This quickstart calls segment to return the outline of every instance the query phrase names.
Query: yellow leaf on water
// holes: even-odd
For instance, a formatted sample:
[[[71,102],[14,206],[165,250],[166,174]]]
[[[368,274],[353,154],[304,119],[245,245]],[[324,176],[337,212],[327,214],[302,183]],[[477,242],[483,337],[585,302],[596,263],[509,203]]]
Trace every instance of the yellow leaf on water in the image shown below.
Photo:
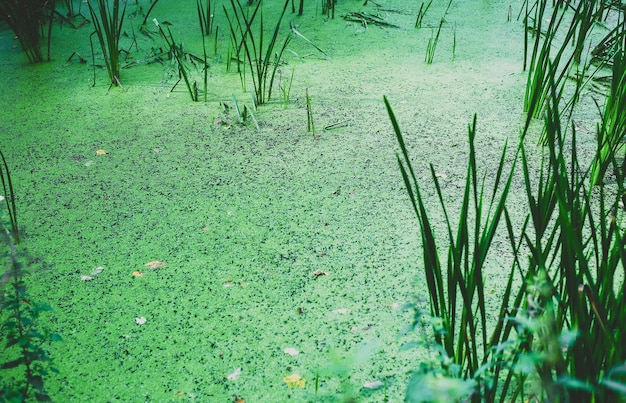
[[[299,388],[304,388],[306,382],[304,378],[303,378],[298,374],[292,374],[283,378],[283,380],[289,387],[290,388],[298,387]]]

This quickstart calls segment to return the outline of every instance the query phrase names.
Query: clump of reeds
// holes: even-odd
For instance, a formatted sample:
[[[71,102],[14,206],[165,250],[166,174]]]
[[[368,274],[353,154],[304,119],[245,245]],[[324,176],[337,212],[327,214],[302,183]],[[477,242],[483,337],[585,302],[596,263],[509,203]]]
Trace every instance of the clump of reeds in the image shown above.
[[[239,0],[230,0],[233,16],[232,18],[224,6],[224,10],[228,20],[231,34],[231,42],[234,49],[234,55],[240,62],[242,55],[249,68],[252,79],[253,89],[257,105],[261,105],[271,99],[273,85],[278,66],[281,62],[283,54],[291,38],[291,33],[287,34],[281,45],[277,48],[281,24],[290,0],[285,1],[282,11],[274,27],[272,35],[269,41],[265,44],[264,31],[265,27],[261,7],[262,1],[259,1],[251,13],[244,10]],[[245,68],[240,74],[242,78],[242,83],[245,87]],[[258,26],[254,23],[258,14],[260,16]]]
[[[48,22],[47,36],[48,40],[47,49],[47,60],[50,61],[50,43],[52,24],[55,7],[55,0],[2,0],[0,3],[0,19],[6,22],[15,34],[30,63],[35,63],[42,62],[44,59],[41,47],[42,32],[41,27],[42,22]]]
[[[591,171],[590,182],[591,185],[602,184],[606,172],[610,165],[616,163],[614,161],[620,150],[624,148],[624,139],[626,135],[626,59],[624,49],[620,49],[613,55],[611,85],[601,117],[603,117],[597,127],[597,151]],[[614,171],[619,170],[616,165]]]
[[[624,228],[626,216],[622,206],[626,177],[621,169],[616,172],[617,186],[610,190],[603,186],[597,194],[586,186],[586,176],[590,170],[578,157],[575,127],[566,145],[560,110],[561,94],[554,77],[548,77],[548,91],[544,116],[547,150],[539,169],[532,168],[522,140],[507,173],[505,152],[503,152],[491,187],[478,172],[475,155],[476,116],[469,128],[469,149],[467,173],[457,219],[452,219],[449,200],[432,163],[430,171],[444,226],[443,236],[435,233],[431,204],[421,189],[425,182],[416,175],[399,125],[387,99],[385,103],[400,149],[397,160],[419,226],[423,273],[428,289],[428,310],[421,309],[419,301],[411,306],[416,314],[411,328],[430,327],[433,351],[437,352],[437,365],[426,361],[411,375],[405,400],[412,403],[430,395],[436,401],[527,401],[536,393],[547,401],[597,402],[622,401],[626,387],[623,375],[626,361],[626,346],[622,341],[626,335],[626,292],[623,268],[626,264]],[[494,280],[485,271],[502,220],[509,240],[510,266],[502,268],[503,279]],[[514,205],[515,209],[529,212],[520,220],[514,221],[509,214],[507,202],[510,186],[520,161],[528,206]],[[497,306],[491,307],[484,292],[488,289],[499,290]],[[503,249],[494,252],[502,256]]]
[[[119,58],[120,52],[119,43],[122,31],[126,8],[126,1],[121,5],[119,0],[112,0],[112,7],[107,0],[97,0],[96,9],[90,1],[88,4],[92,21],[94,25],[94,31],[90,38],[96,35],[101,49],[110,81],[110,85],[121,86],[120,75],[120,65]],[[94,81],[93,85],[95,86],[95,54],[92,41],[92,57],[94,60]]]

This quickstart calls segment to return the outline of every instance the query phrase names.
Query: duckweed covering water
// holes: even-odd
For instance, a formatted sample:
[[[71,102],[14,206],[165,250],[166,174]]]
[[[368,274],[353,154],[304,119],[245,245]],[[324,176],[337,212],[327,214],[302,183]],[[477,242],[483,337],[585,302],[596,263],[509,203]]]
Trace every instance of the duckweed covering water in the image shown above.
[[[170,61],[148,64],[150,52],[164,44],[137,32],[143,14],[132,15],[149,4],[129,2],[124,49],[131,49],[120,79],[125,89],[109,88],[105,69],[97,68],[97,84],[93,89],[88,24],[75,29],[55,23],[51,63],[29,66],[5,24],[0,25],[2,91],[0,123],[0,144],[11,166],[27,256],[32,260],[28,284],[32,297],[55,308],[43,320],[65,340],[49,347],[59,374],[46,379],[46,386],[54,401],[217,401],[275,402],[284,401],[336,401],[351,395],[362,401],[402,401],[410,371],[431,352],[416,350],[401,351],[399,333],[413,318],[398,308],[418,294],[424,298],[417,227],[395,159],[396,144],[381,98],[385,93],[392,101],[423,179],[429,178],[428,161],[436,164],[453,201],[465,178],[467,124],[477,112],[481,162],[488,172],[506,140],[515,141],[523,122],[522,105],[525,76],[521,71],[523,26],[517,20],[507,22],[509,2],[453,1],[431,66],[423,62],[431,27],[438,26],[445,4],[433,4],[418,31],[413,27],[420,2],[389,1],[379,10],[360,1],[338,1],[335,20],[317,15],[316,5],[306,4],[304,16],[286,15],[304,35],[330,55],[330,61],[297,36],[290,42],[280,74],[285,79],[295,70],[290,103],[284,108],[279,96],[256,111],[259,127],[238,124],[231,96],[251,110],[250,87],[243,91],[234,61],[230,73],[225,72],[229,38],[223,11],[217,6],[218,54],[209,59],[208,102],[191,102],[182,82],[169,93],[178,76]],[[162,1],[151,11],[154,17],[172,22],[172,31],[190,53],[202,54],[195,4]],[[377,12],[400,29],[386,28],[343,21],[338,15],[353,11]],[[308,87],[318,138],[306,132],[305,91]],[[281,5],[267,1],[264,18],[269,21]],[[306,381],[289,386],[283,379],[295,373]],[[86,65],[67,59],[75,50],[89,61]],[[130,24],[136,28],[137,48],[131,42]],[[153,270],[145,264],[157,260],[166,264]],[[453,26],[456,33],[455,58],[452,62]],[[578,147],[593,149],[593,137]],[[323,131],[323,127],[342,122],[339,128]],[[500,264],[492,262],[494,276],[498,276]]]

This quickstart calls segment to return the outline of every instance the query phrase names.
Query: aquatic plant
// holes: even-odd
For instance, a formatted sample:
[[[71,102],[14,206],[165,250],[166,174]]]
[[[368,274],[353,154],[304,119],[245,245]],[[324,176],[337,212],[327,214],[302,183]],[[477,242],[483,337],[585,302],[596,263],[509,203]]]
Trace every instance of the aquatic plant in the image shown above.
[[[545,111],[550,95],[550,83],[553,79],[557,90],[557,96],[561,97],[572,68],[576,65],[576,87],[574,91],[574,95],[565,102],[564,112],[567,108],[570,117],[579,99],[580,91],[591,66],[590,62],[580,66],[582,52],[585,45],[585,41],[601,14],[595,11],[594,5],[589,2],[582,1],[575,7],[570,7],[573,11],[568,25],[565,21],[570,9],[560,2],[553,7],[551,15],[547,16],[548,0],[538,0],[531,9],[535,10],[534,18],[529,17],[528,2],[526,2],[526,14],[524,20],[525,28],[525,44],[524,71],[527,63],[528,32],[533,32],[535,37],[528,73],[524,102],[524,110],[527,114],[526,122],[523,135],[527,132],[532,119],[540,118]],[[562,26],[567,29],[562,36],[556,34],[561,32]],[[539,142],[545,144],[546,138],[544,133]],[[544,30],[544,21],[548,24]],[[569,49],[574,46],[573,52]],[[532,27],[528,24],[533,23]]]
[[[335,5],[337,1],[338,0],[322,0],[322,10],[321,14],[326,15],[332,19],[336,18],[335,17]],[[299,15],[302,15],[303,4],[303,0],[301,0]]]
[[[601,122],[597,127],[597,152],[592,166],[590,180],[591,186],[595,185],[602,184],[606,171],[610,164],[614,163],[615,157],[620,149],[623,149],[624,141],[623,141],[626,136],[626,103],[626,57],[623,50],[620,45],[620,49],[616,51],[613,57],[611,86],[606,101],[603,113],[601,113]]]
[[[279,78],[278,87],[282,95],[283,105],[286,109],[290,100],[290,95],[294,77],[295,71],[295,67],[293,67],[290,77],[287,81],[286,76],[283,76],[282,71],[279,71]]]
[[[306,105],[307,119],[307,132],[312,133],[314,141],[316,138],[316,132],[314,122],[312,109],[309,95],[308,88],[307,87],[305,94]]]
[[[202,0],[197,0],[196,3],[197,8],[197,12],[199,20],[200,29],[203,34],[207,36],[212,34],[212,32],[214,17],[213,13],[214,11],[211,7],[211,0],[207,0],[206,5],[203,4]]]
[[[415,24],[415,28],[421,28],[422,26],[422,21],[432,3],[432,0],[430,0],[426,5],[423,1],[421,5],[417,15]]]
[[[233,13],[232,19],[224,5],[224,11],[228,20],[231,34],[231,40],[235,49],[235,55],[239,61],[242,49],[245,51],[244,56],[250,70],[253,84],[253,90],[256,98],[255,103],[259,105],[271,100],[272,89],[277,69],[281,62],[282,56],[291,38],[291,32],[286,36],[281,47],[275,50],[277,43],[282,20],[289,4],[289,0],[285,1],[282,11],[274,27],[271,39],[266,45],[264,41],[264,26],[263,13],[261,9],[262,1],[258,2],[251,14],[245,11],[239,0],[230,0]],[[258,34],[254,33],[253,24],[257,15],[261,15],[258,27]],[[244,87],[245,85],[245,71],[240,73]]]
[[[92,52],[92,57],[94,61],[94,81],[93,85],[95,86],[95,55],[92,38],[94,34],[97,36],[101,51],[102,51],[107,71],[110,81],[110,85],[121,86],[120,78],[119,47],[119,43],[122,32],[122,26],[124,21],[126,6],[126,1],[120,8],[120,0],[112,0],[112,10],[108,0],[97,0],[97,9],[92,6],[92,2],[88,2],[89,9],[92,21],[94,25],[94,32],[90,35],[90,40]]]
[[[213,16],[211,13],[211,1],[207,0],[206,12],[201,0],[197,0],[197,10],[202,40],[204,69],[203,70],[203,85],[204,101],[207,102],[208,86],[208,60],[205,37],[206,35],[210,35],[212,31],[212,26]],[[217,53],[217,33],[216,31],[215,46],[215,53]]]
[[[180,79],[175,83],[170,91],[171,93],[181,80],[184,80],[189,94],[192,101],[196,102],[199,100],[197,84],[194,80],[192,84],[189,74],[188,69],[184,62],[184,60],[186,53],[183,51],[182,46],[177,46],[172,33],[167,25],[167,35],[164,31],[161,25],[155,17],[153,21],[161,36],[168,46],[168,54],[175,60]],[[204,59],[199,60],[205,62],[205,72],[208,67],[206,63],[206,54]],[[205,95],[206,93],[206,74],[205,76]]]
[[[500,221],[504,216],[509,227],[510,223],[505,212],[505,203],[513,175],[513,167],[505,174],[506,148],[502,153],[490,197],[483,194],[484,186],[477,173],[474,141],[476,134],[476,116],[468,128],[470,152],[466,178],[455,236],[438,177],[433,166],[429,167],[445,220],[449,245],[447,253],[441,253],[417,178],[410,161],[407,148],[397,121],[386,97],[385,103],[401,151],[397,159],[413,209],[419,221],[424,257],[424,269],[429,291],[430,316],[438,319],[434,337],[442,355],[442,360],[451,363],[442,368],[446,377],[455,377],[459,381],[457,387],[466,395],[471,395],[473,390],[483,390],[488,394],[495,386],[483,371],[488,367],[492,367],[501,358],[491,353],[496,346],[507,337],[511,325],[504,322],[504,312],[520,297],[513,294],[512,282],[515,272],[512,268],[503,294],[497,324],[488,324],[487,319],[491,314],[485,300],[485,262]],[[414,395],[421,392],[418,386],[426,381],[427,373],[415,372],[410,382],[407,397],[408,401],[416,401]],[[446,265],[442,264],[444,255],[449,257]],[[416,316],[415,327],[420,323],[421,317]],[[487,208],[487,216],[482,215]]]
[[[431,37],[428,42],[426,50],[425,59],[426,64],[432,64],[439,39],[441,31],[446,21],[445,18],[452,4],[452,0],[449,0],[448,4],[436,30],[431,30]],[[431,5],[429,4],[427,8]],[[421,19],[420,22],[421,25]]]
[[[387,98],[385,103],[400,149],[397,159],[410,201],[419,223],[423,252],[423,267],[429,294],[429,312],[422,310],[419,301],[408,306],[414,310],[414,320],[408,331],[426,326],[432,329],[432,349],[438,352],[438,367],[425,361],[413,374],[407,388],[406,401],[412,402],[429,397],[431,401],[470,401],[474,402],[525,401],[533,396],[542,401],[615,401],[626,395],[626,383],[623,376],[626,348],[621,342],[626,334],[626,281],[621,271],[626,263],[626,232],[623,226],[626,216],[619,206],[624,190],[623,183],[610,193],[602,186],[598,200],[585,186],[587,169],[581,167],[576,152],[576,136],[573,128],[570,147],[566,147],[561,125],[558,87],[552,78],[549,84],[549,100],[544,118],[549,148],[536,179],[521,141],[509,172],[505,174],[505,151],[501,157],[489,195],[484,193],[486,183],[478,178],[475,154],[476,116],[469,128],[469,155],[467,173],[458,220],[451,220],[448,203],[432,163],[430,170],[445,225],[446,240],[436,238],[426,197],[422,194],[401,130]],[[485,290],[496,287],[483,270],[502,218],[506,225],[512,259],[497,307],[486,303]],[[517,161],[521,161],[529,212],[517,230],[506,206],[507,195]],[[455,232],[451,222],[457,223]]]
[[[234,108],[237,115],[238,123],[242,125],[246,125],[251,119],[257,131],[261,129],[256,118],[253,111],[244,104],[242,109],[240,108],[239,103],[235,94],[232,95]],[[253,110],[254,108],[254,96],[253,98]]]
[[[59,335],[37,325],[39,316],[44,312],[52,310],[49,306],[34,302],[27,292],[24,277],[27,273],[19,259],[16,241],[13,233],[0,219],[0,235],[2,242],[8,249],[6,267],[5,271],[0,278],[0,288],[3,292],[0,296],[0,313],[3,348],[3,357],[0,363],[1,374],[0,395],[0,400],[8,402],[17,402],[30,401],[33,397],[37,401],[51,401],[45,389],[44,380],[53,372],[58,372],[51,364],[51,359],[44,346],[49,342],[62,340]]]
[[[436,35],[434,29],[431,33],[431,37],[428,42],[426,50],[425,59],[426,64],[432,64],[442,28],[445,22],[445,18],[442,18],[436,30]]]
[[[0,180],[2,184],[2,188],[3,192],[1,201],[5,201],[6,211],[9,217],[10,224],[10,228],[9,228],[11,236],[15,243],[19,244],[20,238],[20,234],[17,216],[17,212],[15,200],[15,194],[12,183],[10,171],[4,155],[0,150],[0,156],[2,163],[0,166]],[[0,212],[2,212],[1,208]]]
[[[2,0],[0,3],[0,19],[6,22],[17,37],[20,44],[30,63],[38,63],[44,60],[43,54],[41,48],[41,26],[42,22],[48,22],[48,27],[47,36],[48,40],[47,49],[47,60],[50,61],[50,43],[52,24],[55,6],[55,0]]]
[[[155,0],[150,2],[152,3],[150,6],[148,10],[145,15],[141,25],[142,28],[146,26],[148,19],[152,11],[157,4],[159,0]]]

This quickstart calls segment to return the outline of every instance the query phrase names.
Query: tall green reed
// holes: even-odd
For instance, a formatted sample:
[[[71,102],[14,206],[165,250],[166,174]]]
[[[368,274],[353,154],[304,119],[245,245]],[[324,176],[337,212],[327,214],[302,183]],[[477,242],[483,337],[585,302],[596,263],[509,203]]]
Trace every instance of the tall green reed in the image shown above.
[[[626,301],[624,272],[626,243],[623,212],[620,206],[623,184],[611,192],[601,186],[597,195],[585,186],[589,168],[581,167],[577,154],[575,127],[572,127],[572,140],[567,157],[564,140],[559,129],[557,100],[553,100],[551,109],[552,121],[548,125],[550,167],[554,181],[556,202],[555,221],[559,232],[556,245],[553,251],[554,263],[546,269],[551,300],[557,309],[556,327],[561,333],[568,331],[573,333],[573,341],[563,354],[563,370],[567,371],[554,380],[567,388],[568,397],[575,402],[616,401],[615,391],[604,386],[604,381],[613,368],[624,363],[626,359],[626,349],[622,341],[626,335]]]
[[[251,13],[245,11],[239,0],[230,0],[233,14],[232,19],[225,7],[223,7],[229,24],[231,35],[231,40],[234,45],[238,61],[242,51],[250,71],[257,106],[271,100],[273,85],[278,66],[281,62],[283,53],[291,39],[291,33],[287,34],[281,46],[277,48],[281,23],[288,7],[289,0],[285,1],[282,11],[274,27],[270,40],[265,45],[264,40],[264,33],[265,27],[261,7],[263,0],[259,1]],[[254,30],[255,18],[259,14],[258,34]],[[242,79],[242,83],[244,86],[246,80]]]
[[[570,140],[566,141],[559,104],[561,99],[555,79],[549,77],[549,90],[544,121],[548,148],[539,170],[533,169],[522,141],[516,154],[521,163],[529,212],[517,229],[504,206],[516,163],[505,177],[503,191],[498,195],[495,190],[502,177],[503,156],[495,177],[494,190],[484,205],[483,182],[477,187],[474,140],[475,124],[470,125],[470,151],[466,184],[461,203],[456,235],[452,232],[445,198],[432,164],[431,175],[447,229],[447,239],[443,242],[436,237],[427,203],[421,192],[397,121],[387,100],[386,105],[401,151],[397,158],[413,209],[418,219],[423,248],[423,267],[429,294],[430,315],[434,342],[440,355],[440,368],[424,365],[414,373],[407,389],[407,401],[416,401],[427,392],[433,396],[452,387],[457,393],[452,399],[477,402],[527,401],[532,396],[540,402],[614,402],[626,396],[626,383],[619,375],[626,361],[626,348],[622,342],[626,333],[626,233],[624,226],[626,215],[621,204],[625,197],[624,170],[616,170],[618,184],[610,189],[604,186],[596,189],[585,187],[590,167],[581,166],[577,153],[576,132],[572,125]],[[502,284],[492,284],[482,271],[499,218],[504,215],[513,261]],[[485,303],[484,289],[487,285],[491,289],[501,287],[502,303],[494,310]],[[612,164],[619,165],[614,154],[608,154]],[[417,311],[414,327],[423,315]],[[482,219],[483,207],[489,213]]]
[[[605,102],[604,110],[601,114],[601,121],[597,126],[597,152],[592,166],[590,180],[591,185],[598,185],[602,184],[606,172],[612,161],[612,157],[616,155],[623,147],[626,133],[626,59],[624,47],[620,44],[614,53],[612,60],[612,69],[611,84],[608,95]]]
[[[88,3],[91,18],[94,25],[94,31],[90,37],[92,52],[92,56],[94,60],[94,81],[93,85],[95,86],[95,54],[91,38],[96,35],[102,52],[111,86],[121,86],[120,77],[120,67],[119,58],[120,52],[119,43],[122,32],[122,27],[124,20],[127,2],[123,2],[123,6],[120,5],[120,0],[112,0],[112,8],[108,0],[97,0],[96,7],[92,6],[92,1]]]
[[[212,5],[211,0],[207,0],[206,5],[203,4],[202,0],[197,0],[196,4],[200,27],[201,32],[205,35],[211,35],[213,30],[214,14],[213,16],[214,9],[210,6]]]
[[[514,166],[506,173],[506,148],[502,153],[491,192],[486,195],[484,178],[479,177],[475,157],[476,116],[468,128],[470,152],[467,173],[457,225],[455,230],[434,167],[430,166],[431,179],[435,187],[446,228],[446,241],[442,247],[436,237],[431,218],[410,160],[407,148],[398,123],[386,97],[385,103],[401,152],[396,157],[412,205],[419,222],[423,253],[423,268],[429,292],[430,317],[437,318],[437,327],[434,333],[434,339],[442,357],[442,367],[445,376],[467,382],[459,390],[469,390],[473,401],[480,401],[480,395],[470,390],[490,392],[497,386],[492,377],[483,376],[493,371],[498,358],[491,355],[504,340],[503,336],[509,331],[504,324],[505,314],[514,297],[519,301],[520,297],[514,295],[512,286],[515,270],[510,270],[501,305],[496,314],[497,323],[488,323],[488,319],[492,314],[485,300],[485,275],[487,256],[501,219],[505,216],[505,204],[513,176]],[[409,386],[408,394],[413,397],[430,380],[425,379],[430,373],[415,372]],[[507,218],[509,230],[511,225]]]
[[[554,80],[559,98],[563,95],[568,78],[572,77],[572,70],[576,67],[574,95],[566,101],[562,111],[567,111],[570,117],[580,98],[580,92],[585,83],[589,81],[596,71],[590,72],[591,63],[587,61],[581,65],[581,59],[586,40],[602,14],[596,10],[595,5],[587,1],[581,1],[576,5],[561,0],[554,3],[550,14],[548,0],[537,0],[530,10],[526,1],[526,14],[524,19],[525,29],[525,44],[524,67],[525,71],[528,49],[528,32],[532,31],[535,37],[528,74],[524,102],[524,110],[527,114],[523,136],[527,132],[533,119],[541,118],[546,109],[550,96],[550,81]],[[545,132],[538,141],[544,145],[546,141]],[[534,9],[534,16],[532,19],[529,14]]]
[[[20,44],[30,63],[38,63],[44,61],[44,57],[41,48],[41,43],[42,33],[41,26],[42,22],[47,22],[48,26],[47,60],[50,61],[50,42],[53,18],[56,2],[53,0],[2,0],[0,3],[0,19],[6,22],[17,37]]]

